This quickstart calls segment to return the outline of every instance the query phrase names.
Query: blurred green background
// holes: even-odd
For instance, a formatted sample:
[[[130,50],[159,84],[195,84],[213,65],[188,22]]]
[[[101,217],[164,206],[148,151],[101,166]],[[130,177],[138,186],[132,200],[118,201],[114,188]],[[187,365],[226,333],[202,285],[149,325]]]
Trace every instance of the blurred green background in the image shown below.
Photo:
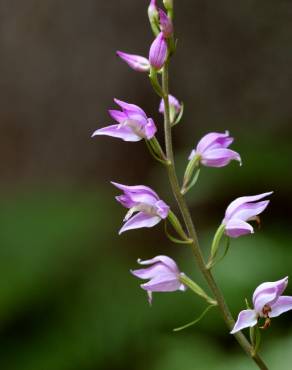
[[[0,116],[1,193],[0,202],[0,368],[7,370],[206,370],[242,370],[255,368],[229,334],[216,310],[211,311],[198,325],[180,333],[173,333],[172,329],[194,319],[205,305],[189,292],[156,294],[151,309],[137,280],[128,271],[136,266],[136,258],[150,258],[158,254],[167,254],[177,260],[182,270],[204,285],[187,248],[174,245],[164,237],[162,224],[153,229],[132,231],[117,237],[125,210],[113,200],[117,192],[108,182],[112,180],[127,184],[143,184],[151,186],[175,208],[164,170],[149,157],[143,143],[128,143],[108,138],[89,139],[93,130],[111,123],[106,110],[113,107],[113,96],[141,105],[162,129],[162,121],[157,111],[159,101],[152,91],[145,75],[132,72],[114,56],[117,49],[147,56],[152,37],[146,16],[147,0],[89,0],[85,1],[45,0],[0,0],[1,95]],[[261,229],[253,236],[235,240],[227,257],[214,271],[235,316],[260,282],[283,278],[290,273],[292,265],[291,240],[291,202],[292,36],[292,4],[288,1],[240,0],[236,1],[178,0],[176,6],[176,24],[179,50],[171,66],[171,92],[186,103],[185,119],[174,131],[178,171],[182,174],[188,154],[201,136],[211,130],[222,131],[228,129],[236,139],[233,148],[242,154],[244,167],[233,164],[223,169],[205,169],[196,188],[187,195],[205,254],[229,202],[236,197],[275,190],[271,204],[263,216]],[[262,352],[271,369],[290,370],[292,358],[292,313],[275,320],[263,336]],[[292,287],[288,287],[287,294],[292,294]]]

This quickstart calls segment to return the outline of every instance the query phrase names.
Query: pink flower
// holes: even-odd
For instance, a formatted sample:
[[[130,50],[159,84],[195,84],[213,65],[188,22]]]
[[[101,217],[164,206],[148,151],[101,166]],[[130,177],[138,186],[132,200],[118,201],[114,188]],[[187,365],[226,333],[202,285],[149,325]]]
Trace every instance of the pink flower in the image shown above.
[[[148,72],[150,69],[150,64],[147,58],[138,55],[128,54],[120,51],[116,51],[117,55],[124,61],[134,70],[140,72]]]
[[[117,110],[109,110],[110,115],[118,124],[111,125],[97,130],[92,134],[92,137],[96,136],[103,135],[119,138],[125,141],[135,142],[144,139],[149,140],[155,136],[157,129],[153,120],[147,117],[145,112],[139,107],[133,104],[126,103],[117,99],[113,99],[122,109],[121,111]]]
[[[129,210],[124,219],[125,223],[118,233],[120,234],[128,230],[147,227],[148,228],[155,226],[157,224],[163,219],[167,218],[169,211],[169,206],[163,201],[159,197],[151,188],[142,185],[132,186],[128,186],[112,182],[111,183],[124,192],[122,195],[116,197],[116,200]]]
[[[265,193],[253,196],[247,196],[238,198],[231,203],[226,210],[225,217],[223,223],[225,226],[225,232],[229,237],[236,238],[242,235],[249,234],[254,232],[253,227],[246,222],[255,219],[261,213],[265,210],[269,203],[269,200],[262,201],[258,202],[259,200],[272,194],[272,192]]]
[[[223,167],[229,164],[233,160],[237,160],[241,165],[241,159],[240,155],[236,152],[227,148],[233,143],[233,138],[229,136],[229,132],[227,130],[225,133],[221,133],[213,132],[206,135],[201,139],[197,145],[196,149],[192,150],[188,160],[192,160],[195,156],[202,165],[209,167]]]
[[[180,272],[177,265],[174,260],[167,256],[160,255],[148,260],[143,261],[139,259],[138,263],[142,265],[152,265],[144,269],[132,270],[131,273],[135,276],[142,279],[150,279],[147,283],[141,284],[141,288],[147,291],[148,295],[149,303],[152,304],[152,292],[171,292],[179,290],[184,291],[186,290],[186,286],[180,282],[180,277],[183,273]]]
[[[283,279],[279,280],[275,282],[266,282],[258,286],[254,292],[253,297],[253,301],[254,309],[250,309],[244,310],[239,313],[237,321],[232,329],[231,334],[233,334],[245,328],[255,326],[258,322],[258,318],[264,318],[265,322],[263,328],[267,328],[270,324],[271,318],[276,317],[292,309],[292,296],[282,296],[282,294],[286,288],[288,284],[288,276]]]

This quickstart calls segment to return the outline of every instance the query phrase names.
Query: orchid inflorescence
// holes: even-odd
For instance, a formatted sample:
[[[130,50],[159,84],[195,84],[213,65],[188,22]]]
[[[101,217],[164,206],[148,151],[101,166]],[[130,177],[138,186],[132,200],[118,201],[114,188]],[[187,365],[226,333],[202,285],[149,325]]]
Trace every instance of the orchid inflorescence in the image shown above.
[[[160,255],[148,260],[137,260],[144,268],[130,271],[135,276],[148,282],[141,283],[141,288],[147,291],[149,303],[152,303],[152,292],[163,292],[184,291],[188,288],[207,302],[208,306],[204,313],[211,307],[218,307],[227,325],[245,351],[261,369],[268,369],[257,352],[259,344],[259,330],[268,328],[272,318],[292,309],[292,296],[281,296],[288,283],[288,277],[275,282],[267,282],[258,286],[253,295],[253,308],[248,307],[240,312],[236,324],[233,319],[223,296],[212,274],[212,269],[228,252],[231,239],[254,233],[254,227],[248,222],[255,221],[259,222],[259,216],[267,207],[270,201],[266,199],[273,192],[267,192],[257,195],[240,197],[231,202],[227,208],[223,219],[214,236],[208,261],[206,263],[200,248],[196,232],[184,195],[196,184],[202,167],[225,167],[232,161],[242,162],[240,154],[228,147],[234,142],[228,131],[222,133],[210,132],[201,138],[195,148],[191,150],[181,187],[175,169],[172,142],[172,127],[181,121],[185,105],[168,92],[168,68],[169,62],[176,49],[173,21],[173,0],[163,0],[165,10],[158,8],[156,0],[151,0],[148,9],[148,15],[151,27],[155,37],[150,47],[148,59],[143,56],[117,51],[117,55],[134,71],[147,73],[154,90],[161,99],[158,110],[164,117],[165,151],[156,139],[157,126],[139,106],[114,99],[115,103],[119,106],[121,110],[109,110],[109,114],[116,123],[96,130],[92,136],[106,135],[130,142],[145,141],[151,154],[166,167],[171,187],[186,226],[183,226],[168,204],[163,201],[153,189],[144,185],[129,186],[113,182],[111,183],[123,193],[115,198],[121,205],[128,209],[120,234],[128,230],[153,227],[162,221],[165,225],[166,236],[173,242],[190,245],[194,253],[198,267],[204,276],[212,294],[211,297],[195,282],[179,269],[175,261],[168,256]],[[218,257],[223,237],[227,243],[222,257]],[[240,330],[251,327],[250,342]],[[177,235],[170,234],[167,228],[168,222]],[[179,330],[197,322],[197,320],[176,330]]]

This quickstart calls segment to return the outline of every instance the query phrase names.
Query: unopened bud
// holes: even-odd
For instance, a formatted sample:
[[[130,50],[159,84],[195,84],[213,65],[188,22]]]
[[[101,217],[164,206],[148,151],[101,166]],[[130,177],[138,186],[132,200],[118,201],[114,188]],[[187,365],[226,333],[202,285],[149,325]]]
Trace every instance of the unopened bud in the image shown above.
[[[159,18],[158,9],[156,5],[156,0],[151,0],[148,9],[148,15],[150,24],[153,31],[156,36],[159,32]]]
[[[149,55],[149,60],[150,64],[155,70],[159,70],[162,68],[166,61],[167,57],[167,44],[162,32],[155,38],[150,48]]]
[[[125,62],[134,70],[140,72],[148,72],[150,69],[150,65],[149,60],[141,56],[130,54],[125,53],[120,51],[117,51],[117,55]]]
[[[166,39],[172,36],[173,32],[173,24],[171,20],[168,16],[163,10],[159,9],[159,22],[161,31]]]
[[[173,0],[163,0],[163,3],[165,7],[168,11],[171,11],[173,8]]]

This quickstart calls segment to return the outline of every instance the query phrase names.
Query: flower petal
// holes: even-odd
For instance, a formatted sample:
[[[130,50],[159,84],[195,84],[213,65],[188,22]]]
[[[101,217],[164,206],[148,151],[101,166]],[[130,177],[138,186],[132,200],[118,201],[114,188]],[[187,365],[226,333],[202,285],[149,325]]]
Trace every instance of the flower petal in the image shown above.
[[[124,192],[133,194],[135,193],[139,194],[144,193],[151,195],[158,200],[159,200],[159,198],[156,192],[154,191],[149,187],[142,185],[129,186],[118,183],[111,181],[112,186],[113,185]]]
[[[247,309],[249,310],[244,310],[239,313],[238,318],[234,326],[234,327],[230,333],[233,334],[243,329],[248,327],[252,327],[256,325],[257,323],[257,317],[256,312],[255,310]]]
[[[147,119],[146,113],[138,106],[134,104],[127,103],[115,98],[114,100],[116,104],[120,106],[123,109],[126,114],[131,113],[135,114],[134,113],[138,114],[142,116],[146,119]]]
[[[91,137],[102,135],[118,138],[123,139],[121,140],[132,142],[136,142],[142,140],[142,138],[134,133],[129,127],[117,125],[112,125],[97,130],[93,133]]]
[[[233,138],[229,136],[229,132],[227,130],[225,133],[221,133],[213,132],[207,134],[202,138],[201,139],[198,144],[196,150],[197,151],[201,154],[208,149],[222,148],[226,148],[233,142]]]
[[[258,313],[261,313],[264,306],[264,305],[268,304],[269,305],[273,305],[279,298],[282,294],[286,288],[288,283],[288,277],[286,277],[282,279],[274,282],[266,282],[259,285],[256,289],[253,294],[253,302],[255,309]]]
[[[123,195],[116,196],[115,199],[126,208],[131,208],[137,205],[137,203],[127,194],[121,194]]]
[[[120,124],[122,124],[127,119],[127,115],[123,112],[118,110],[108,110],[109,115],[116,121]]]
[[[145,132],[145,135],[148,140],[152,139],[154,136],[157,130],[156,126],[153,120],[154,119],[149,118],[147,121],[147,123],[144,128]]]
[[[164,264],[159,262],[151,266],[143,269],[131,270],[131,273],[135,276],[142,279],[149,279],[153,278],[158,275],[168,275],[173,272],[172,270],[168,268],[169,267]]]
[[[162,32],[158,34],[158,35],[155,39],[151,45],[149,52],[149,61],[152,67],[158,70],[162,68],[166,60],[167,56],[167,44]]]
[[[250,234],[254,232],[252,226],[246,222],[239,219],[232,219],[226,223],[225,230],[226,235],[227,235],[233,238],[236,238],[240,236]]]
[[[145,284],[141,284],[141,287],[146,290],[160,292],[169,292],[179,290],[181,286],[181,282],[179,280],[177,276],[172,273],[171,273],[167,275],[166,274],[162,275],[158,275]]]
[[[212,149],[214,148],[206,150],[202,155],[201,153],[201,163],[206,166],[211,167],[221,167],[225,166],[231,162],[229,161],[236,160],[241,163],[241,159],[240,155],[236,152],[232,150],[224,148]]]
[[[292,297],[290,296],[280,296],[276,302],[271,306],[272,310],[269,315],[269,317],[276,317],[287,311],[292,310]]]
[[[246,203],[255,202],[264,198],[272,194],[274,192],[265,192],[267,193],[258,194],[260,195],[248,196],[240,197],[236,199],[232,202],[230,204],[226,210],[225,217],[225,219],[230,219],[236,211],[240,206]]]
[[[164,219],[168,216],[170,208],[164,201],[160,200],[159,201],[155,203],[156,211],[159,216],[163,219]]]
[[[178,274],[179,272],[178,266],[177,265],[173,259],[167,256],[163,255],[160,255],[148,260],[144,260],[144,261],[139,259],[138,262],[139,264],[143,265],[147,265],[155,263],[160,262],[167,266],[169,269]]]
[[[244,221],[247,221],[263,212],[266,208],[268,205],[270,201],[268,200],[264,201],[252,203],[246,203],[240,206],[233,214],[232,218],[240,219]]]
[[[172,95],[169,94],[168,99],[169,97],[169,105],[174,107],[177,114],[178,113],[179,113],[181,109],[181,105],[177,99]],[[162,98],[160,104],[159,109],[159,113],[164,114],[165,109],[164,105],[164,101]]]
[[[155,215],[155,216],[150,215],[143,212],[139,212],[127,221],[120,230],[119,233],[120,234],[128,230],[136,229],[141,228],[147,227],[148,228],[152,227],[159,223],[162,219],[160,217]]]
[[[124,61],[134,70],[140,72],[145,72],[149,71],[150,67],[149,60],[144,57],[138,55],[130,54],[125,53],[120,51],[117,51],[116,54]]]

